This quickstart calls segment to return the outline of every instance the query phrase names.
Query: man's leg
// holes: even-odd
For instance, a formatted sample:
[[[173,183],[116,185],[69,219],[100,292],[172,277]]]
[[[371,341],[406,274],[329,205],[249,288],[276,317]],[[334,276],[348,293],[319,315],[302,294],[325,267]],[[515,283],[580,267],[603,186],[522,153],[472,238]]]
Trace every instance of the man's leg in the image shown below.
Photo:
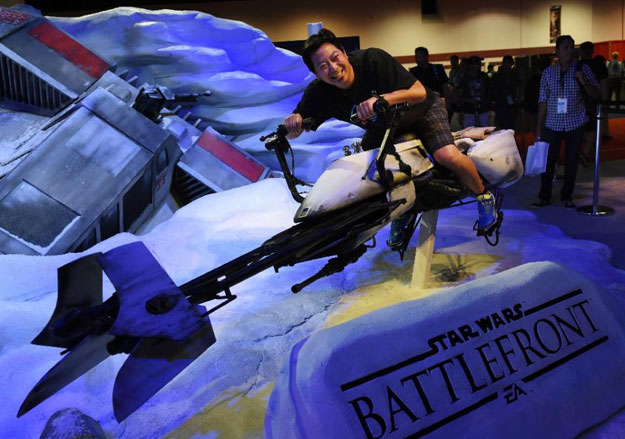
[[[476,122],[475,115],[474,113],[466,112],[465,111],[463,118],[463,122],[462,124],[463,128],[467,128],[472,126],[476,126]]]
[[[427,150],[431,153],[438,164],[452,171],[461,182],[477,195],[478,207],[478,225],[480,229],[487,229],[497,221],[497,215],[494,196],[488,192],[486,192],[475,165],[469,157],[461,153],[453,143],[453,139],[446,116],[445,106],[436,103],[426,113],[423,119],[417,124],[420,138]]]
[[[592,121],[587,124],[586,123],[582,132],[582,140],[580,150],[580,163],[585,167],[589,167],[589,162],[594,158],[594,154],[596,139],[596,130],[595,125]]]
[[[480,178],[476,167],[472,160],[467,156],[461,153],[454,144],[449,144],[435,151],[433,155],[436,162],[441,165],[450,170],[473,192],[477,195],[483,193],[485,189],[483,184]]]
[[[616,97],[616,93],[617,85],[621,85],[619,83],[620,81],[616,78],[610,78],[609,81],[609,100],[617,100]],[[613,94],[615,95],[614,99],[612,99]],[[619,98],[620,96],[620,91],[619,93]]]
[[[486,127],[490,125],[490,112],[485,112],[483,113],[479,113],[479,126],[482,127]]]
[[[566,151],[565,162],[565,167],[564,182],[561,191],[561,202],[571,201],[576,179],[578,160],[579,151],[582,140],[582,127],[575,130],[565,132]]]
[[[494,208],[495,204],[494,196],[486,191],[477,170],[471,159],[460,152],[454,144],[454,140],[450,129],[445,104],[438,98],[430,109],[422,116],[415,116],[414,120],[403,119],[402,123],[416,131],[425,148],[433,157],[437,163],[451,170],[459,180],[477,195],[479,217],[478,222],[480,229],[488,228],[497,221],[497,213]]]
[[[493,225],[497,223],[498,215],[495,197],[490,192],[486,192],[476,167],[472,160],[457,149],[455,145],[451,144],[443,147],[434,152],[434,159],[441,165],[449,169],[468,187],[476,194],[476,198],[478,210],[478,218],[477,225],[479,230],[489,230]]]

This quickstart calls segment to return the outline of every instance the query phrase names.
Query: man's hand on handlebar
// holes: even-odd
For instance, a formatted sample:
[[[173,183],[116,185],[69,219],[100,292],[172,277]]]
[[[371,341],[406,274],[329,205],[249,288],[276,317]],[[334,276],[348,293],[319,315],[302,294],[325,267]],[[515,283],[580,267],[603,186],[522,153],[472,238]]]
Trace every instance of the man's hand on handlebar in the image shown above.
[[[284,119],[284,125],[288,131],[287,138],[296,138],[302,133],[303,129],[303,119],[301,115],[297,113],[293,113]]]
[[[388,102],[383,95],[376,95],[368,99],[355,106],[355,112],[350,115],[350,122],[356,124],[359,122],[366,124],[368,121],[375,122],[379,114],[386,111],[389,105]]]
[[[360,103],[356,108],[356,114],[359,120],[365,123],[370,119],[375,116],[376,112],[374,109],[374,105],[378,99],[377,97],[372,97]]]

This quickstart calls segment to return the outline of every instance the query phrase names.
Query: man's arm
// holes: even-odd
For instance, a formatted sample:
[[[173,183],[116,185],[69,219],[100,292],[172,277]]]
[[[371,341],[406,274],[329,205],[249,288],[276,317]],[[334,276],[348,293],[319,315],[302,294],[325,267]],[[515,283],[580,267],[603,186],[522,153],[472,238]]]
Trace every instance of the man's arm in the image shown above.
[[[544,126],[546,121],[547,111],[547,103],[550,93],[549,82],[547,78],[548,70],[546,69],[542,74],[540,81],[539,95],[538,102],[537,124],[535,132],[535,136],[536,140],[540,139],[542,134],[542,130]]]
[[[411,104],[419,103],[425,101],[427,94],[425,87],[417,79],[409,89],[400,89],[383,95],[384,99],[391,105],[407,102]],[[371,118],[375,113],[373,106],[378,98],[372,97],[359,104],[356,111],[360,120],[365,121]]]
[[[600,100],[600,91],[599,86],[593,74],[588,67],[589,66],[584,65],[582,70],[577,71],[575,74],[576,79],[585,92],[594,100]],[[588,72],[585,70],[588,69]]]

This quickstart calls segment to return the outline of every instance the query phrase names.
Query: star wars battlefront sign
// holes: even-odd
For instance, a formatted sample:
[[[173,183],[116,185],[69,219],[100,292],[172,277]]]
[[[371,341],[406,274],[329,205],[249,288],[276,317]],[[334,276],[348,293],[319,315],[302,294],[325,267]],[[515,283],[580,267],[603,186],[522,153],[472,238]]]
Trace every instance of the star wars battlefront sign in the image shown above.
[[[609,293],[567,268],[550,263],[535,263],[526,265],[440,293],[426,299],[400,304],[374,312],[340,326],[319,332],[295,346],[279,378],[271,398],[266,419],[266,436],[277,438],[331,437],[372,439],[393,438],[569,438],[605,419],[625,404],[625,312]]]

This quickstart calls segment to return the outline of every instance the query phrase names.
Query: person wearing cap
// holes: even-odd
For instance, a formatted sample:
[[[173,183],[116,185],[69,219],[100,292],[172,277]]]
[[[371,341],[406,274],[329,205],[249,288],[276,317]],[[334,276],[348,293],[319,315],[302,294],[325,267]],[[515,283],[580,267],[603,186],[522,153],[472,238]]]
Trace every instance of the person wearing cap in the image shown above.
[[[624,70],[623,65],[621,61],[619,61],[619,53],[615,51],[612,54],[612,58],[607,64],[608,71],[609,87],[608,91],[610,99],[614,93],[615,101],[621,101],[621,84],[623,76]]]
[[[541,77],[536,134],[536,139],[549,143],[548,157],[546,170],[541,176],[541,184],[538,201],[533,203],[533,207],[543,207],[551,203],[553,178],[561,143],[565,140],[566,148],[564,182],[561,189],[560,198],[565,208],[575,208],[572,198],[576,178],[578,159],[584,126],[588,121],[583,94],[587,94],[594,99],[599,99],[599,86],[590,68],[577,60],[573,38],[569,35],[562,35],[556,39],[556,47],[555,52],[558,59],[557,63],[546,68]]]
[[[491,94],[490,81],[486,73],[481,70],[481,66],[482,58],[476,55],[472,55],[468,60],[467,72],[463,77],[460,83],[458,90],[460,111],[464,111],[464,116],[463,127],[477,126],[481,127],[488,126],[490,118],[489,112],[491,104]]]
[[[390,105],[405,103],[411,104],[410,110],[402,115],[397,130],[397,135],[410,132],[418,135],[424,146],[437,163],[451,170],[459,180],[476,194],[478,202],[479,227],[486,230],[496,223],[497,215],[494,196],[486,191],[473,162],[456,148],[449,126],[445,105],[437,94],[430,90],[412,76],[401,64],[385,51],[375,48],[353,51],[348,56],[342,45],[333,33],[327,29],[321,29],[318,33],[309,37],[304,44],[303,59],[308,68],[317,77],[308,86],[293,113],[285,118],[284,123],[290,138],[299,136],[303,131],[302,120],[311,117],[314,122],[311,129],[316,130],[321,123],[333,117],[350,123],[351,113],[356,113],[360,124],[366,131],[361,141],[364,150],[376,148],[381,144],[385,129],[383,118],[375,118],[374,104],[382,98]],[[398,247],[403,239],[403,232],[410,219],[401,218],[393,223],[389,245],[393,248]],[[373,91],[377,92],[380,97],[372,96]]]

